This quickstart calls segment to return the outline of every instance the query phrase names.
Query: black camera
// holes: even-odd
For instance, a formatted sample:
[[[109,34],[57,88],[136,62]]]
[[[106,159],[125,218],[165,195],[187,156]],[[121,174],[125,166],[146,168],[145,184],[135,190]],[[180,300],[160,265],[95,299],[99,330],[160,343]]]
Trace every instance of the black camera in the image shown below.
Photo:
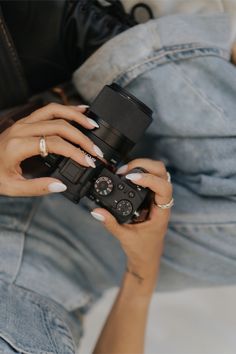
[[[71,159],[62,157],[52,154],[48,155],[45,162],[52,171],[51,176],[59,179],[67,186],[67,190],[63,194],[74,203],[78,203],[85,196],[92,200],[100,206],[105,208],[111,212],[117,219],[121,223],[130,222],[139,217],[143,210],[147,209],[147,205],[150,203],[151,193],[149,189],[138,186],[129,181],[123,176],[121,177],[115,173],[118,164],[126,157],[128,153],[140,139],[152,121],[152,111],[147,106],[114,82],[111,86],[105,86],[95,99],[86,113],[86,115],[94,120],[98,123],[99,127],[89,131],[73,122],[73,124],[92,140],[104,153],[104,159],[108,162],[105,163],[98,159],[93,158],[96,168],[82,166]],[[135,173],[143,169],[136,169],[131,171]]]

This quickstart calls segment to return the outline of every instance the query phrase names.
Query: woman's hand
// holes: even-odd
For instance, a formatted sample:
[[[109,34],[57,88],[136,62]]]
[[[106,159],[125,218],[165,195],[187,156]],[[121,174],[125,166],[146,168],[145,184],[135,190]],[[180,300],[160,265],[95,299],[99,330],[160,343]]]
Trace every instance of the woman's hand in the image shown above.
[[[102,152],[92,141],[69,123],[71,121],[77,122],[82,126],[88,129],[92,129],[98,126],[96,122],[88,118],[83,114],[87,106],[69,107],[53,103],[51,103],[17,122],[12,126],[0,134],[0,195],[15,196],[35,196],[47,194],[53,192],[61,192],[66,190],[66,186],[56,179],[48,177],[28,180],[23,177],[20,163],[27,158],[40,154],[39,145],[40,137],[44,136],[46,140],[47,149],[49,153],[53,153],[72,158],[81,165],[95,167],[93,160],[84,154],[79,148],[75,147],[72,143],[78,145],[90,154],[96,156],[102,157]]]
[[[119,240],[124,251],[127,257],[127,267],[129,272],[140,278],[140,280],[150,277],[156,277],[162,252],[163,242],[167,229],[170,213],[170,209],[162,209],[153,204],[147,221],[137,224],[132,224],[120,225],[112,215],[106,209],[96,208],[91,214],[99,220],[104,222],[105,227]],[[172,198],[172,186],[168,179],[168,175],[164,165],[162,162],[146,159],[136,159],[119,170],[126,174],[126,178],[130,179],[134,183],[152,190],[155,194],[155,202],[158,204],[166,204],[170,202]],[[136,167],[142,167],[149,173],[133,174],[129,175],[127,172]]]

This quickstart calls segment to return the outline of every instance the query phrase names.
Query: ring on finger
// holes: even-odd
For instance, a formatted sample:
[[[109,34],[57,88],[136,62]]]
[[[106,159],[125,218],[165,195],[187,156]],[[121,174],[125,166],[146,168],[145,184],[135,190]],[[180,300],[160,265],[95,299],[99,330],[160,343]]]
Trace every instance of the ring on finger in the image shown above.
[[[169,203],[163,204],[159,204],[154,201],[154,205],[159,208],[162,209],[171,209],[169,208],[173,207],[174,203],[174,198],[172,197]]]
[[[167,180],[170,184],[171,182],[171,176],[169,172],[167,172]]]
[[[48,151],[46,141],[45,136],[41,136],[39,142],[39,148],[40,154],[43,158],[44,157],[48,156]]]

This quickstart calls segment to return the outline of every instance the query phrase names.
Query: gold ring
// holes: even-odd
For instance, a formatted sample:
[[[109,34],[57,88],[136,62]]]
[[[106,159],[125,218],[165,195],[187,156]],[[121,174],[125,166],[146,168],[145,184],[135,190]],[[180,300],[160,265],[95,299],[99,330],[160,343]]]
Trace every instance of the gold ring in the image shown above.
[[[48,152],[46,142],[45,136],[41,136],[43,137],[40,137],[39,144],[39,148],[40,154],[43,158],[44,157],[48,156]]]
[[[165,204],[159,204],[154,201],[154,205],[159,208],[162,209],[170,209],[174,204],[174,198],[172,198],[169,203]]]
[[[171,182],[171,176],[169,172],[167,172],[167,180],[170,184]]]

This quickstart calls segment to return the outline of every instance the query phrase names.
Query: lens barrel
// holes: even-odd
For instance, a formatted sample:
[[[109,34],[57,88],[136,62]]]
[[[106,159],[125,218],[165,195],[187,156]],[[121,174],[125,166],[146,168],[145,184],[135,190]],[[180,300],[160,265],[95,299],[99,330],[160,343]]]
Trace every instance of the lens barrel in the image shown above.
[[[95,99],[86,114],[93,119],[99,124],[99,128],[86,133],[102,150],[105,158],[112,163],[116,163],[122,160],[141,138],[152,121],[152,110],[131,94],[118,85],[114,83],[109,86],[105,86]]]

